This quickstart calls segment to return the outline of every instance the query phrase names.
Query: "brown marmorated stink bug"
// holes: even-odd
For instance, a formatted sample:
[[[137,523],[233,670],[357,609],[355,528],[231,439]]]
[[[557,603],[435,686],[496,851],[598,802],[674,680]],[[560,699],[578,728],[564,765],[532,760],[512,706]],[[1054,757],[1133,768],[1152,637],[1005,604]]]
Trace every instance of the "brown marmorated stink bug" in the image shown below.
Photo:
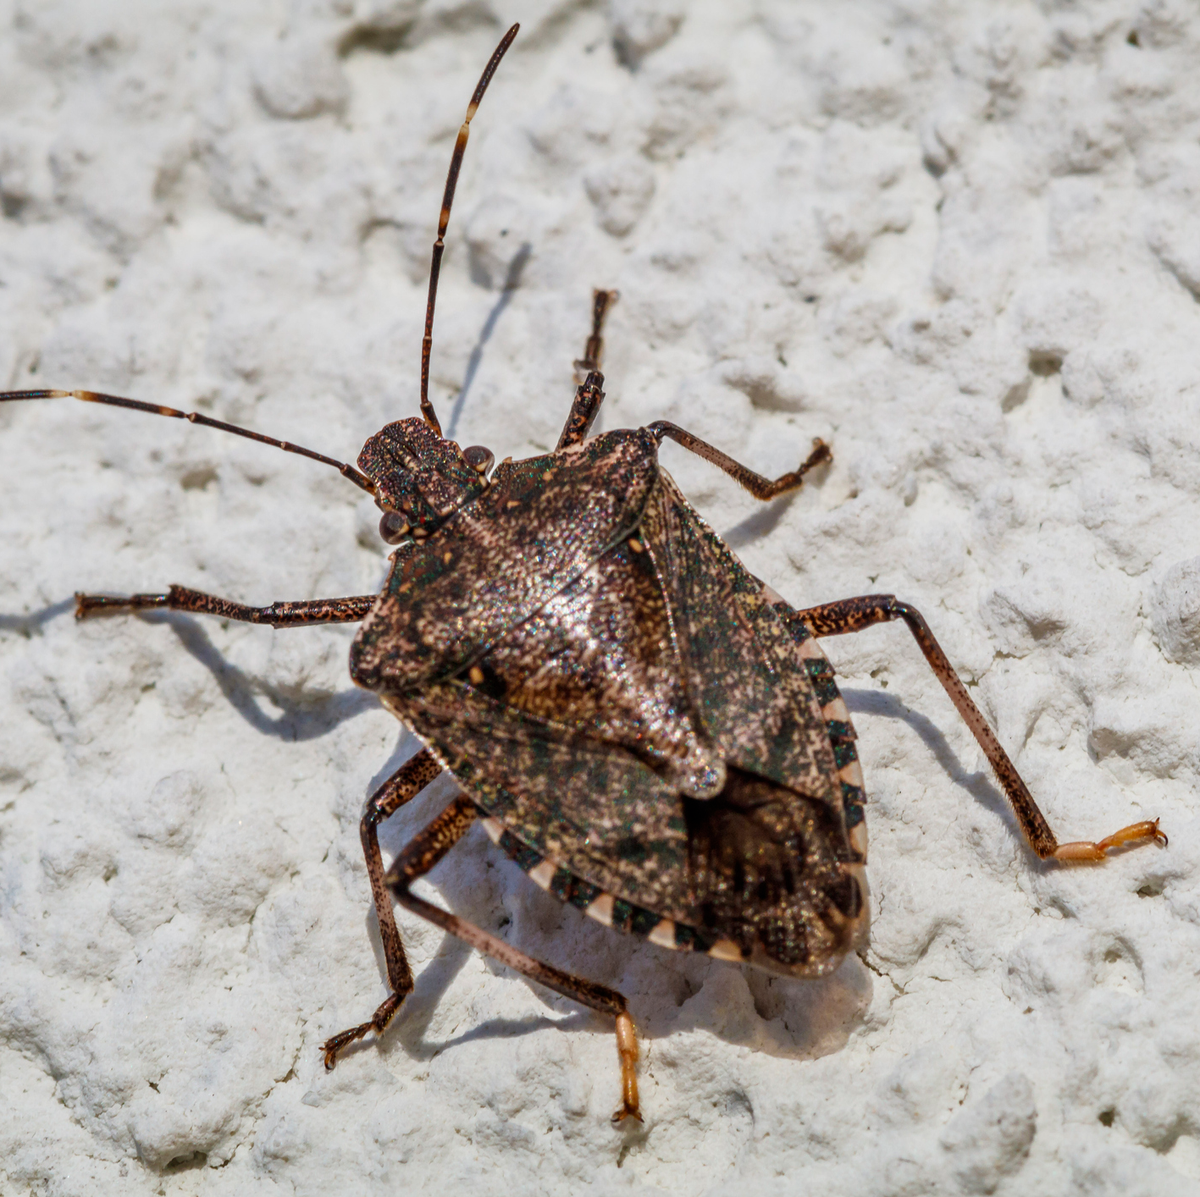
[[[77,595],[77,616],[164,608],[280,627],[362,621],[349,660],[352,674],[426,744],[371,797],[360,828],[392,991],[370,1020],[331,1037],[322,1048],[331,1069],[341,1048],[371,1032],[381,1035],[414,984],[392,910],[392,899],[536,982],[615,1018],[624,1099],[614,1118],[638,1117],[635,1029],[621,993],[554,969],[410,891],[476,820],[538,885],[604,924],[666,947],[752,964],[785,977],[822,976],[865,941],[868,925],[864,796],[851,723],[818,639],[901,618],[985,753],[1033,850],[1042,858],[1094,862],[1122,843],[1166,840],[1156,820],[1134,823],[1097,842],[1060,843],[918,611],[889,595],[864,596],[797,611],[749,573],[695,512],[657,461],[658,446],[668,437],[723,470],[759,500],[799,488],[806,472],[831,457],[820,440],[798,469],[770,482],[670,422],[586,437],[602,401],[601,330],[613,293],[596,291],[592,334],[577,368],[586,373],[553,453],[496,466],[491,451],[445,440],[428,394],[432,326],[444,237],[472,116],[518,29],[511,27],[480,77],[455,145],[433,250],[421,368],[421,416],[393,422],[369,439],[354,465],[198,414],[89,391],[32,390],[0,394],[0,400],[69,397],[179,418],[232,432],[331,465],[376,499],[383,539],[397,546],[382,594],[247,606],[174,585],[165,593],[124,596]],[[402,850],[386,875],[377,836],[379,824],[445,770],[463,791]]]

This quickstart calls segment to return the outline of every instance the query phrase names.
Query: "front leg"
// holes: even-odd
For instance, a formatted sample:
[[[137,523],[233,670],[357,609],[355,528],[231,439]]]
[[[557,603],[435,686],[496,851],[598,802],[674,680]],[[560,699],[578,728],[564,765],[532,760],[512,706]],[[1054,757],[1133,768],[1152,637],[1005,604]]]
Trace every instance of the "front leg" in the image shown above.
[[[618,291],[593,288],[593,317],[591,334],[587,340],[582,358],[575,361],[576,381],[580,382],[589,372],[601,370],[603,356],[603,328],[608,311],[617,302],[619,295]]]
[[[608,311],[618,298],[618,292],[594,288],[593,297],[593,319],[592,332],[587,341],[583,357],[574,362],[578,387],[572,406],[556,447],[556,451],[581,442],[586,437],[604,399],[603,376],[600,370],[603,353],[603,326]]]
[[[1167,836],[1159,828],[1157,819],[1131,824],[1097,842],[1079,841],[1060,844],[1012,762],[973,700],[918,610],[890,595],[870,595],[834,602],[789,614],[786,619],[798,621],[814,636],[823,637],[859,631],[878,623],[901,619],[907,624],[933,671],[988,758],[1030,844],[1039,857],[1067,861],[1095,861],[1104,859],[1108,850],[1128,843],[1152,841],[1167,845]]]
[[[672,439],[684,448],[721,469],[756,499],[767,501],[800,487],[806,474],[818,465],[832,461],[832,453],[827,444],[819,438],[814,438],[812,450],[798,468],[772,480],[758,474],[715,447],[689,432],[668,421],[656,421],[647,427],[660,445],[665,438]]]
[[[120,614],[149,609],[167,609],[199,614],[210,614],[226,619],[273,626],[277,628],[360,621],[368,614],[377,597],[373,595],[317,600],[276,602],[266,607],[256,608],[172,584],[166,593],[117,596],[76,593],[76,620],[98,615]]]

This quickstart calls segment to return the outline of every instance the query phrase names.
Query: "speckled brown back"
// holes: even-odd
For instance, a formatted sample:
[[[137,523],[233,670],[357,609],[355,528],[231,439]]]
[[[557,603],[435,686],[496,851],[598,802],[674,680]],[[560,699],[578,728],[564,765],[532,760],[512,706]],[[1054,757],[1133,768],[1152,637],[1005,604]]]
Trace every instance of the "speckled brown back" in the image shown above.
[[[498,466],[491,484],[481,496],[456,510],[426,541],[405,545],[396,554],[384,589],[356,638],[351,655],[351,673],[357,683],[369,689],[390,692],[454,674],[558,592],[638,524],[657,471],[656,444],[650,433],[622,429],[554,454]]]
[[[569,451],[507,467],[486,495],[457,514],[426,543],[398,552],[389,585],[356,641],[355,674],[432,747],[474,801],[504,829],[503,844],[531,867],[568,878],[559,889],[611,911],[614,901],[646,916],[625,920],[634,929],[673,919],[686,946],[731,945],[735,955],[787,973],[824,973],[866,932],[866,914],[859,855],[849,842],[838,762],[798,632],[781,617],[778,603],[704,524],[634,433],[610,433]],[[483,568],[455,568],[455,562],[483,562]]]

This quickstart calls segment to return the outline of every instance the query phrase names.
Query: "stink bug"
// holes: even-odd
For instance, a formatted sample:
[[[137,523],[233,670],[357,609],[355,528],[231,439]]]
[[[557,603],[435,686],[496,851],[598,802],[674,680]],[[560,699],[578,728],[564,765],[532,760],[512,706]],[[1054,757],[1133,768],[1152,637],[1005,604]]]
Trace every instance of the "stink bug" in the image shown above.
[[[492,75],[517,32],[515,25],[496,49],[475,90],[452,157],[433,253],[421,370],[421,416],[392,423],[368,440],[356,466],[198,414],[95,392],[41,390],[6,393],[0,399],[76,398],[204,423],[331,465],[377,501],[382,538],[397,545],[383,594],[250,607],[173,585],[166,593],[77,597],[77,616],[165,608],[281,627],[362,621],[351,656],[351,676],[414,730],[426,745],[377,790],[362,821],[362,836],[392,990],[370,1020],[330,1037],[323,1047],[328,1068],[346,1045],[370,1032],[381,1035],[414,984],[391,908],[393,899],[534,980],[615,1018],[624,1092],[617,1118],[639,1117],[634,1027],[620,993],[554,969],[414,894],[411,888],[476,821],[539,885],[603,923],[669,948],[701,952],[790,976],[821,976],[864,942],[867,930],[865,800],[850,718],[817,640],[902,618],[993,766],[1035,853],[1061,860],[1098,860],[1121,843],[1166,839],[1155,820],[1135,823],[1099,841],[1060,844],[917,610],[884,594],[796,610],[748,572],[694,511],[658,463],[658,447],[668,437],[716,466],[763,501],[792,490],[831,454],[819,441],[798,469],[770,482],[672,423],[587,436],[603,398],[602,329],[612,293],[596,292],[592,333],[579,366],[585,374],[553,453],[496,467],[490,451],[445,440],[428,393],[433,317],[444,237],[470,124]],[[446,769],[464,790],[383,870],[377,826]]]

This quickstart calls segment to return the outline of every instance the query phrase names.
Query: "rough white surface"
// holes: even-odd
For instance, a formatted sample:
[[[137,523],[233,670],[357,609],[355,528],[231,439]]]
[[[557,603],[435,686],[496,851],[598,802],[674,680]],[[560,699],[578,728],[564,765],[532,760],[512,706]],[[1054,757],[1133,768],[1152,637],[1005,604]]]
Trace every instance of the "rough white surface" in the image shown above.
[[[372,1010],[385,991],[357,833],[364,797],[415,745],[345,674],[351,628],[279,631],[173,616],[72,623],[71,592],[153,590],[173,581],[255,603],[373,591],[386,564],[372,505],[332,471],[200,428],[63,401],[0,406],[0,1194],[485,1193],[1194,1194],[1200,1186],[1200,883],[1197,555],[1200,551],[1200,13],[1184,0],[976,3],[762,0],[295,0],[0,2],[0,384],[95,387],[212,413],[349,459],[384,421],[413,413],[428,250],[451,143],[476,75],[508,20],[525,24],[476,121],[449,238],[434,354],[434,398],[451,435],[520,457],[551,447],[567,411],[594,284],[619,287],[607,358],[606,428],[670,417],[767,473],[789,468],[817,434],[833,443],[835,466],[797,497],[761,508],[704,464],[668,446],[666,465],[751,568],[797,605],[887,590],[922,608],[1063,837],[1099,837],[1136,818],[1160,816],[1172,842],[1078,869],[1039,865],[1023,844],[980,755],[902,627],[828,643],[858,726],[870,797],[873,945],[822,983],[786,983],[610,934],[538,891],[476,831],[433,873],[426,892],[526,950],[626,992],[644,1036],[643,1128],[613,1129],[617,1064],[610,1026],[401,915],[418,987],[389,1036],[323,1073],[319,1042]],[[439,809],[442,783],[387,826],[389,852]]]

